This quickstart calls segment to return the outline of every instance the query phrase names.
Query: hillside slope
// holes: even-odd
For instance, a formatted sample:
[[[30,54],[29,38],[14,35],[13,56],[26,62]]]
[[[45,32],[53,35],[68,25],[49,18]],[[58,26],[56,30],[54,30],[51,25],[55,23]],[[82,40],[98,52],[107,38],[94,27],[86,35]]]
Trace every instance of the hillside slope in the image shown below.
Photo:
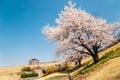
[[[48,78],[44,80],[63,80],[64,79],[64,80],[68,80],[67,76],[66,76],[66,79],[64,79],[65,78],[65,76],[61,76],[61,73],[57,74],[56,73],[53,73],[53,74],[49,75],[44,78]],[[120,47],[120,43],[119,43],[99,53],[99,57],[102,57],[104,54],[112,50],[115,50],[116,48]],[[79,71],[80,69],[77,70],[77,71],[71,73],[72,76],[76,75],[75,76],[79,74]],[[90,57],[83,60],[82,60],[82,63],[86,62],[92,59],[92,58]],[[58,77],[61,76],[61,78]],[[91,80],[94,80],[94,79],[91,79]],[[51,77],[51,75],[53,76]],[[78,78],[77,80],[79,80]],[[67,74],[66,75],[67,75]],[[38,79],[39,80],[39,79]]]
[[[61,73],[58,73],[56,74],[56,73],[51,74],[47,76],[45,78],[42,78],[43,80],[68,80],[68,78],[67,78],[67,73],[66,76],[64,75],[63,77]],[[104,54],[112,50],[115,50],[117,48],[120,47],[120,43],[117,44],[99,53],[99,57],[102,57]],[[79,74],[79,70],[81,70],[79,69],[77,71],[71,73],[72,76],[75,76]],[[82,63],[86,62],[92,59],[92,58],[90,57],[83,60],[82,60]],[[91,79],[91,80],[94,80],[94,79]],[[77,80],[79,80],[78,78]],[[60,77],[61,77],[61,78]],[[65,77],[66,77],[66,78]],[[65,79],[64,79],[65,78]],[[38,79],[39,80],[39,79]],[[75,79],[76,80],[76,79]],[[96,79],[95,79],[96,80]]]
[[[92,72],[88,74],[87,75],[87,76],[82,79],[80,79],[80,77],[77,78],[77,80],[80,80],[78,79],[83,80],[120,80],[120,57],[119,57],[112,59],[107,62],[99,68]]]
[[[103,51],[102,50],[99,54],[99,57],[101,57],[106,53],[112,50],[114,50],[119,47],[120,47],[120,41],[119,43],[113,46],[108,48]],[[82,59],[82,63],[86,62],[92,59],[92,57],[88,57],[90,58],[87,58],[83,60]]]
[[[24,66],[20,66],[16,67],[10,67],[4,68],[0,68],[0,79],[4,79],[3,80],[7,79],[11,80],[16,79],[18,79],[20,76],[16,74],[16,73],[20,72],[23,67],[26,67]],[[50,79],[48,78],[55,77],[56,77],[56,80],[61,80],[59,78],[57,79],[56,75],[57,76],[59,77],[60,75],[62,79],[63,76],[64,78],[66,74],[62,75],[64,74],[58,73],[54,73],[52,74],[51,74],[43,78],[42,79],[42,80],[45,78],[45,80],[47,79],[48,80]],[[113,50],[119,47],[120,47],[120,43],[117,44],[99,53],[99,55],[100,57],[104,55],[105,53],[111,51],[109,50]],[[45,64],[40,64],[41,67],[53,65],[57,64],[55,63],[43,63]],[[83,63],[90,60],[91,58],[92,57],[82,60],[82,64]],[[12,77],[10,74],[11,72],[14,73],[15,73]],[[31,67],[33,67],[32,65]],[[93,78],[92,80],[94,80]],[[95,80],[97,80],[96,78]],[[117,62],[117,61],[116,60],[116,62]],[[78,71],[79,71],[79,70],[78,69]],[[77,72],[77,71],[76,70],[76,72]],[[96,73],[96,75],[97,75],[97,74]],[[66,75],[66,77],[67,77],[67,76]],[[89,75],[89,77],[90,77],[90,76]],[[65,80],[66,80],[66,79],[65,78]],[[78,78],[78,80],[79,80],[79,79]],[[89,78],[89,80],[90,80],[90,79]],[[41,80],[41,79],[40,79],[40,80]]]

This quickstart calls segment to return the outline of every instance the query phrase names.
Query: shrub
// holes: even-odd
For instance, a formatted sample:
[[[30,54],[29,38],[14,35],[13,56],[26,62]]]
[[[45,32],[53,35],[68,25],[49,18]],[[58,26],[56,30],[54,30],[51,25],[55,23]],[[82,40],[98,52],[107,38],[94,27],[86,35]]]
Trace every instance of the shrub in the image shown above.
[[[21,78],[25,78],[32,77],[37,77],[38,75],[38,73],[33,72],[31,73],[23,73],[21,74]]]
[[[61,65],[59,64],[55,64],[55,72],[57,72],[61,71]]]
[[[54,68],[54,72],[59,72],[60,70],[60,66],[55,66]]]
[[[60,64],[55,64],[55,66],[60,66]]]
[[[43,68],[43,74],[47,73],[46,72]]]
[[[55,72],[55,68],[52,66],[50,66],[46,68],[45,71],[48,75],[49,74]]]
[[[23,66],[22,71],[28,71],[28,72],[33,70],[29,67],[24,67]]]
[[[42,77],[45,77],[47,75],[58,71],[58,68],[54,66],[48,66],[50,67],[45,67],[47,68],[43,69],[43,72]]]
[[[66,68],[67,67],[68,70],[71,66],[70,64],[67,64]]]

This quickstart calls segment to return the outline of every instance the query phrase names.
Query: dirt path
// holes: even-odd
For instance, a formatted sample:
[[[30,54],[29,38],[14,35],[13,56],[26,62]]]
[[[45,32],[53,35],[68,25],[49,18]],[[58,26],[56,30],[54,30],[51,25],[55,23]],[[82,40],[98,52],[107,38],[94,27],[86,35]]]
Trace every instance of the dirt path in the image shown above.
[[[65,80],[63,79],[67,77],[67,74],[62,74],[58,72],[58,73],[49,74],[48,76],[38,79],[35,80],[56,80],[56,78],[59,80]]]

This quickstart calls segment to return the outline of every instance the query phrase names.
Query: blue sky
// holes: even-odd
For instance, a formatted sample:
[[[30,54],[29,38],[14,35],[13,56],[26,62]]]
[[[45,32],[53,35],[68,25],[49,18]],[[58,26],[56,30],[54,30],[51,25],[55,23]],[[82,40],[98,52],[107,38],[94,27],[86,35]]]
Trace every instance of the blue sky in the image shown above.
[[[56,48],[55,44],[51,44],[47,42],[46,37],[46,36],[41,33],[43,26],[49,23],[51,25],[55,25],[55,20],[58,16],[58,12],[59,14],[62,9],[63,11],[64,6],[67,5],[68,0],[0,0],[0,67],[10,66],[19,65],[26,65],[31,58],[37,58],[42,62],[55,60],[54,56],[54,52]],[[77,5],[77,7],[80,7],[93,15],[96,15],[101,17],[105,19],[110,23],[118,21],[120,21],[120,0],[73,0]]]

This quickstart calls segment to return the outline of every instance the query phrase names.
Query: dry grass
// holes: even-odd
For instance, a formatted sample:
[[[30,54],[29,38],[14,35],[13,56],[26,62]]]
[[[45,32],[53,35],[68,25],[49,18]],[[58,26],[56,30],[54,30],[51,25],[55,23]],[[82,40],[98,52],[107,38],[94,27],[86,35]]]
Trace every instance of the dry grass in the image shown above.
[[[99,53],[99,57],[103,56],[104,54],[112,50],[114,50],[119,47],[120,47],[120,41],[119,43],[103,51]]]
[[[0,68],[0,79],[2,79],[5,80],[6,77],[6,80],[8,79],[8,80],[15,80],[15,79],[18,79],[20,77],[19,75],[15,74],[21,71],[21,69],[26,66],[19,66],[19,67],[8,67],[8,68]],[[115,49],[118,48],[120,46],[120,43],[116,44],[116,45],[105,50],[106,50],[99,53],[99,55],[100,57],[103,56],[107,52],[111,51],[110,51]],[[63,75],[59,73],[54,73],[45,77],[45,79],[50,78],[54,76],[59,76],[60,75]],[[44,67],[44,66],[51,66],[51,65],[55,65],[56,63],[44,63],[44,64],[41,64],[39,66]],[[88,61],[91,60],[91,57],[83,60],[82,60],[82,63],[87,62]],[[10,73],[12,72],[13,74],[11,77]],[[30,67],[35,67],[36,65],[35,66],[30,66]],[[94,80],[94,79],[91,79],[91,80]],[[116,65],[117,66],[117,65]],[[4,79],[3,78],[4,78]],[[40,79],[41,80],[41,79]],[[43,80],[43,79],[42,79]],[[57,79],[56,79],[57,80]],[[58,80],[59,80],[59,79]],[[90,80],[90,79],[89,79]],[[97,80],[97,79],[96,80]]]
[[[20,75],[17,74],[22,71],[20,70],[24,67],[27,67],[25,66],[19,66],[17,67],[10,67],[4,68],[0,68],[0,79],[5,80],[5,79],[8,80],[6,79],[11,80],[15,80],[20,78]],[[49,63],[44,63],[37,65],[26,65],[29,66],[32,68],[36,66],[38,66],[42,67],[54,65],[58,63],[59,62],[51,63],[53,62]],[[12,72],[12,76],[11,74]]]
[[[67,74],[62,74],[58,72],[51,74],[45,77],[38,79],[36,80],[66,80]]]
[[[86,77],[81,80],[120,80],[120,64],[119,60],[120,62],[120,57],[118,57],[113,59],[112,59],[104,64],[102,67],[102,68],[99,69],[92,72]],[[78,77],[78,79],[79,79],[79,78]]]

